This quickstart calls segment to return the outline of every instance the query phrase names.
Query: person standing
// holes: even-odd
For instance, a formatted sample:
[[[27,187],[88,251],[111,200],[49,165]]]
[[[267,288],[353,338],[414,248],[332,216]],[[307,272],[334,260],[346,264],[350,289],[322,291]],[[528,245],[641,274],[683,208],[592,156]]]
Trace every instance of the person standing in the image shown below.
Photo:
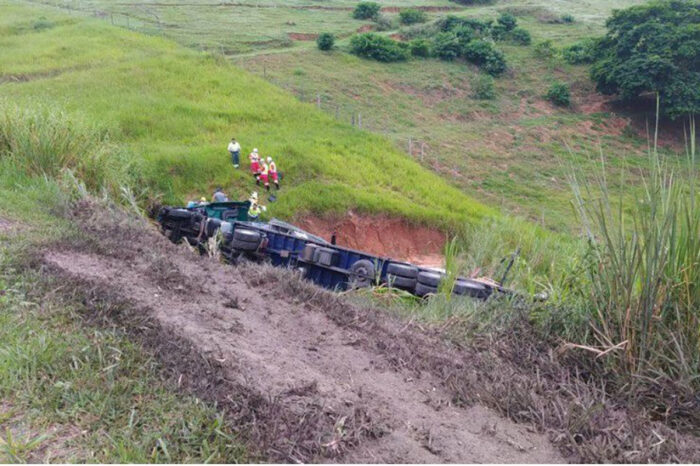
[[[212,202],[226,202],[230,199],[226,196],[221,187],[217,187],[212,197]]]
[[[260,171],[260,159],[257,147],[252,150],[254,151],[249,154],[251,172],[257,183],[259,184],[258,180],[258,176]]]
[[[241,148],[240,144],[236,140],[235,138],[232,138],[228,146],[228,150],[231,156],[232,162],[235,168],[239,168],[239,160]]]
[[[262,160],[257,183],[259,185],[261,181],[266,189],[269,193],[269,167],[268,163],[264,160]]]
[[[278,172],[277,169],[276,165],[272,158],[268,156],[267,159],[267,163],[269,171],[269,173],[268,178],[274,182],[276,186],[276,189],[279,190],[280,189]]]

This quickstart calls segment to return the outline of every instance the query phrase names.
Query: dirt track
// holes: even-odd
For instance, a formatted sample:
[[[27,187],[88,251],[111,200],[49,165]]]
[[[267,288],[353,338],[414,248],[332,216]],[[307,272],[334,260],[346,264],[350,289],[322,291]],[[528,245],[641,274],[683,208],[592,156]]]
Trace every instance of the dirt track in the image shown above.
[[[187,378],[208,377],[207,386],[223,384],[228,388],[211,391],[213,398],[228,409],[243,430],[252,430],[248,440],[255,443],[264,459],[275,461],[409,462],[559,462],[564,460],[543,435],[533,433],[477,404],[465,408],[453,405],[454,393],[436,374],[420,369],[420,362],[442,360],[442,365],[467,371],[452,348],[394,318],[351,307],[331,293],[316,289],[280,271],[267,268],[234,269],[206,258],[196,258],[185,250],[168,244],[154,233],[147,234],[154,247],[105,253],[65,248],[45,253],[44,262],[48,269],[84,286],[111,292],[154,320],[161,327],[161,338],[187,342],[215,368],[202,375],[183,362],[178,383],[188,387],[203,383]],[[114,244],[96,248],[109,251]]]

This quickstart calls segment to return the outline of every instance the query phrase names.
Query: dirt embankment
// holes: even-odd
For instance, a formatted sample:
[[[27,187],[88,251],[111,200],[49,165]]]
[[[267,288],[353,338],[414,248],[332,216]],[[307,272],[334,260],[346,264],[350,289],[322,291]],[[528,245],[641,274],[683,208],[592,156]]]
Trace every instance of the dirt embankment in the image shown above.
[[[443,252],[446,239],[445,234],[437,230],[422,226],[411,224],[402,219],[377,216],[361,216],[351,213],[338,219],[328,218],[306,217],[296,220],[295,224],[308,231],[329,240],[335,232],[338,245],[358,250],[365,251],[381,256],[414,263],[418,265],[437,267],[443,266]]]
[[[81,219],[87,240],[47,251],[41,260],[48,274],[85,293],[85,301],[131,328],[159,355],[176,383],[227,409],[228,418],[262,459],[273,461],[412,462],[559,462],[564,460],[545,437],[505,419],[480,404],[454,374],[471,372],[467,354],[417,327],[384,314],[351,306],[334,294],[319,289],[280,269],[255,267],[231,268],[170,244],[153,231],[134,231],[124,226],[94,226],[102,219]]]

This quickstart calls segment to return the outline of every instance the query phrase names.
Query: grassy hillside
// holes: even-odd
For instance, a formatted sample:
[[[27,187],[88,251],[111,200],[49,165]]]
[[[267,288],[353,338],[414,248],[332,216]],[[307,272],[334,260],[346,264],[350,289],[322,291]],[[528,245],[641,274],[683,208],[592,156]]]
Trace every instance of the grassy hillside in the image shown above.
[[[234,197],[246,197],[254,186],[246,170],[233,171],[225,146],[232,135],[242,142],[244,154],[257,146],[263,155],[274,155],[285,176],[283,190],[271,213],[283,217],[302,211],[343,212],[349,209],[397,214],[416,220],[456,225],[494,213],[412,161],[386,141],[340,123],[260,79],[209,56],[177,46],[166,39],[144,36],[94,20],[78,19],[48,10],[11,4],[3,9],[0,42],[1,81],[0,96],[8,106],[15,104],[29,108],[48,106],[64,109],[73,117],[93,123],[109,140],[128,150],[151,191],[163,194],[167,203],[208,194],[219,183]]]

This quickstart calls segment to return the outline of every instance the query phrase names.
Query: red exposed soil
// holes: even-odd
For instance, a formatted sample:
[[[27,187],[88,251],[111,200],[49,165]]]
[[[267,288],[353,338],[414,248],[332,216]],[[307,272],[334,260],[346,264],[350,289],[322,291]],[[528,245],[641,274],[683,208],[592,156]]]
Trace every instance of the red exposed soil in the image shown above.
[[[312,33],[288,33],[288,37],[293,40],[302,41],[312,41],[317,39],[318,38],[318,34]]]
[[[347,247],[394,259],[407,261],[426,266],[441,266],[443,261],[442,254],[445,242],[445,235],[439,231],[422,226],[409,224],[405,220],[378,216],[366,217],[349,213],[346,217],[334,219],[325,219],[314,217],[307,217],[294,221],[299,227],[328,240],[335,231],[338,245]]]
[[[461,9],[457,7],[441,6],[413,6],[410,8],[427,12],[434,12],[457,11]],[[381,11],[389,13],[398,13],[403,7],[382,7]]]
[[[358,33],[363,33],[372,31],[374,28],[374,26],[369,24],[359,27],[357,30]]]

